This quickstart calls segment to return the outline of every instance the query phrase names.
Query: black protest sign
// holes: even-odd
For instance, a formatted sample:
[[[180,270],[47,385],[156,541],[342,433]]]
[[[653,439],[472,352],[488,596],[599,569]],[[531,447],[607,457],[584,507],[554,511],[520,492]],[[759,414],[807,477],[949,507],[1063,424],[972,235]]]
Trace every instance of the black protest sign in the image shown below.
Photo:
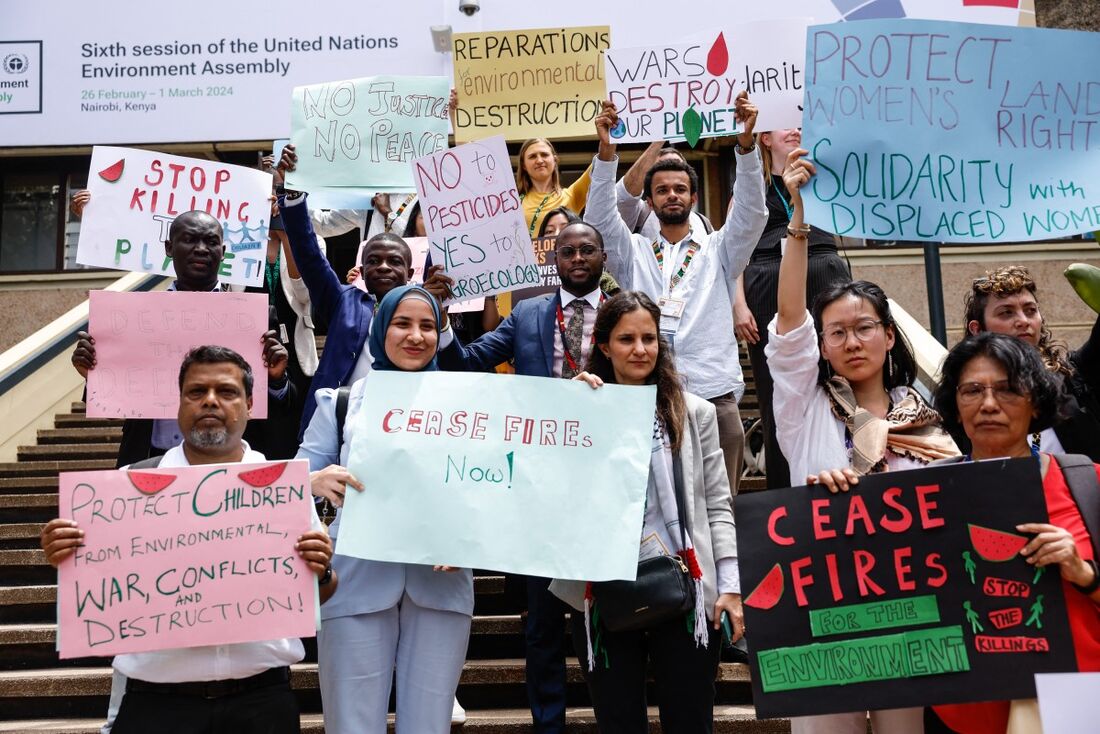
[[[532,298],[555,293],[560,286],[560,278],[558,274],[555,255],[556,237],[552,236],[546,236],[533,239],[535,258],[541,281],[539,285],[532,286],[518,289],[512,292],[512,300],[513,308],[516,303]]]
[[[1038,571],[1017,554],[1029,538],[1015,531],[1017,524],[1048,521],[1037,461],[1029,458],[956,464],[867,476],[849,493],[831,494],[821,487],[799,487],[738,496],[735,501],[739,556],[756,712],[762,718],[1035,697],[1034,674],[1077,670],[1059,573],[1054,567]]]

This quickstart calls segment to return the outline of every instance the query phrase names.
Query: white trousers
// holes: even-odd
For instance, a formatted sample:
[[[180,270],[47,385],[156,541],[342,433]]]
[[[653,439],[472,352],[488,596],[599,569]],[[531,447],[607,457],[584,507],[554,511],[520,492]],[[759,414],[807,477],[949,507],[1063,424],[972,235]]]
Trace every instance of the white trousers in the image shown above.
[[[392,679],[396,668],[396,731],[400,734],[446,734],[450,732],[452,705],[465,660],[472,618],[464,614],[419,607],[405,594],[398,606],[374,613],[326,619],[318,635],[319,672],[326,734],[385,734]]]
[[[791,718],[791,734],[866,734],[868,711]],[[907,708],[903,709],[882,710],[869,712],[873,729],[876,734],[924,734],[923,708]]]

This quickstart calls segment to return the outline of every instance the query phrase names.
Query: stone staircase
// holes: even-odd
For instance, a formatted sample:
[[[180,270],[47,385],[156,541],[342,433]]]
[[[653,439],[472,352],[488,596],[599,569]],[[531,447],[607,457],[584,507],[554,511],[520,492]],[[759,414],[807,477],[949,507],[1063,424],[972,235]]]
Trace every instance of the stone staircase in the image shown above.
[[[57,514],[58,472],[113,468],[121,433],[120,421],[85,417],[83,403],[74,403],[69,413],[56,415],[54,428],[39,431],[37,445],[20,447],[16,463],[0,463],[0,732],[37,732],[53,734],[92,734],[98,731],[106,712],[111,679],[109,658],[59,660],[56,654],[56,575],[37,546],[42,525]],[[521,609],[505,593],[504,576],[479,571],[475,575],[476,604],[468,655],[457,695],[469,715],[465,725],[453,729],[474,734],[515,734],[532,731],[525,690]],[[787,720],[755,720],[747,665],[723,662],[719,670],[715,730],[719,734],[789,733]],[[293,668],[292,683],[300,699],[303,732],[321,734],[323,729],[314,640],[306,640],[307,658]],[[597,732],[578,661],[570,656],[568,667],[568,731],[572,734]],[[759,418],[748,360],[741,360],[750,386],[742,403],[742,416],[747,422]],[[742,491],[763,488],[763,477],[743,480]],[[655,708],[650,708],[651,731],[661,732]]]

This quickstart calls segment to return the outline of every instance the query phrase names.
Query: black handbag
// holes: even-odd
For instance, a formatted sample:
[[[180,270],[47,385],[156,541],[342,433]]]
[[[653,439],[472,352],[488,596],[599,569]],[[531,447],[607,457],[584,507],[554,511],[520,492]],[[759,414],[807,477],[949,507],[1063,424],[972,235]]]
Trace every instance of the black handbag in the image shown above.
[[[695,605],[695,586],[687,566],[677,555],[663,555],[639,561],[636,581],[621,580],[601,582],[592,584],[592,592],[603,625],[611,632],[624,632],[650,629],[691,611]],[[681,547],[686,548],[686,517],[684,508],[681,465],[677,454],[673,460],[674,489],[681,534]]]

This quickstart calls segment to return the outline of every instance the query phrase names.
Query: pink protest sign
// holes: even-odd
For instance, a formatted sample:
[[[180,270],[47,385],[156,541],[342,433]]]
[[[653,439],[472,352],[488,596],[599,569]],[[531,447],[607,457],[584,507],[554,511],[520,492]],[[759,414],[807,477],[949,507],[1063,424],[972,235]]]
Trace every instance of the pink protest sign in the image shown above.
[[[88,372],[86,403],[88,417],[125,418],[176,418],[179,405],[179,371],[183,358],[192,347],[211,344],[230,348],[242,355],[251,365],[254,377],[252,418],[265,418],[267,414],[267,370],[263,363],[261,337],[268,327],[268,302],[264,294],[171,292],[127,293],[105,291],[90,291],[89,332],[95,341],[96,367]]]
[[[304,460],[271,464],[225,464],[131,471],[120,470],[61,473],[59,481],[59,515],[76,521],[85,534],[85,544],[59,566],[57,596],[61,658],[96,656],[315,635],[316,578],[294,548],[297,538],[311,528],[312,513],[308,466]]]

